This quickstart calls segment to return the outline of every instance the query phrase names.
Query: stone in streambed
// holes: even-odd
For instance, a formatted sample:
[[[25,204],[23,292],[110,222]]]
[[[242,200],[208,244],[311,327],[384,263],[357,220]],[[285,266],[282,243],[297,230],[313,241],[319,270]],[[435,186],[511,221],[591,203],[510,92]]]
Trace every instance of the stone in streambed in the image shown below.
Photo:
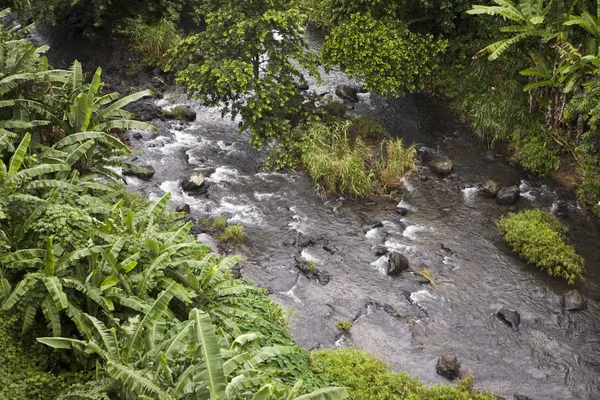
[[[443,355],[439,357],[436,367],[437,374],[445,377],[450,380],[452,380],[459,376],[460,372],[460,364],[456,356],[452,355]]]
[[[335,94],[340,98],[346,100],[348,100],[355,103],[359,102],[358,95],[357,96],[358,91],[354,88],[346,85],[338,85],[335,90]]]
[[[571,290],[564,295],[564,307],[566,311],[580,311],[586,309],[586,301],[584,296],[578,291],[574,289],[575,290]]]
[[[520,323],[520,314],[515,310],[503,308],[497,311],[497,317],[508,325],[512,327],[513,331],[518,331],[519,329],[518,327]]]
[[[372,249],[372,251],[374,255],[379,257],[385,255],[389,252],[388,250],[385,246],[381,245],[375,245]]]
[[[502,188],[497,192],[496,197],[496,203],[500,205],[508,205],[508,206],[512,205],[516,202],[520,195],[520,189],[516,186],[506,187]]]
[[[445,176],[449,175],[452,171],[454,167],[453,162],[449,159],[445,158],[437,158],[430,161],[428,165],[431,171],[435,173],[440,175]]]
[[[395,209],[397,213],[401,216],[404,216],[408,214],[408,209],[404,207],[397,206]]]
[[[407,258],[403,255],[397,252],[394,252],[390,254],[388,261],[387,270],[386,272],[388,276],[395,276],[399,275],[403,271],[409,269],[409,262]]]
[[[499,190],[498,184],[492,180],[488,180],[479,188],[478,192],[481,196],[489,198],[492,198],[496,196]]]
[[[183,212],[189,214],[191,211],[190,205],[188,204],[180,204],[176,206],[176,212]]]
[[[198,172],[193,172],[182,180],[181,186],[184,191],[189,192],[195,192],[201,190],[205,185],[205,180],[204,175]]]
[[[514,396],[514,400],[534,400],[529,397],[524,395],[516,394]]]
[[[136,167],[127,167],[123,169],[122,174],[125,176],[133,176],[141,179],[146,181],[151,179],[155,173],[154,167],[147,165]]]

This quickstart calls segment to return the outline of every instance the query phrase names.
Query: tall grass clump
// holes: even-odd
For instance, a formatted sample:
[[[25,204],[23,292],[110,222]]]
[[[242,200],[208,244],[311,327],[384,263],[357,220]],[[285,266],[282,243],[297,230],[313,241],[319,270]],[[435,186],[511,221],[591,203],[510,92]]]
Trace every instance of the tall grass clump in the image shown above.
[[[157,66],[163,68],[166,64],[167,59],[166,56],[167,51],[177,46],[181,38],[181,33],[177,26],[176,22],[171,19],[164,17],[155,23],[148,23],[144,22],[140,15],[136,18],[130,18],[125,21],[119,32],[129,38],[132,49],[140,54],[144,65],[153,67]]]
[[[415,169],[415,151],[414,146],[405,148],[401,140],[385,139],[378,152],[376,147],[367,144],[369,137],[365,138],[359,129],[358,133],[353,121],[339,121],[330,125],[322,124],[313,124],[306,130],[301,160],[306,170],[321,190],[331,193],[338,193],[350,195],[354,197],[364,197],[378,193],[385,193],[390,187],[399,187],[401,183],[401,178],[407,173]],[[367,133],[371,135],[374,131],[368,129]]]
[[[302,155],[302,163],[317,185],[322,189],[328,192],[335,192],[348,194],[357,197],[367,196],[373,192],[373,186],[376,175],[366,167],[373,154],[370,148],[359,138],[352,144],[348,138],[349,121],[335,123],[331,126],[320,124],[313,124],[307,129],[306,136],[307,147]]]
[[[394,140],[390,139],[381,144],[382,149],[380,158],[378,162],[379,176],[379,184],[382,190],[386,190],[392,187],[397,187],[401,185],[401,178],[407,173],[416,169],[416,149],[414,145],[408,147],[404,147],[402,139]]]
[[[584,259],[576,253],[575,249],[565,242],[565,234],[567,230],[551,213],[539,210],[528,210],[517,213],[510,213],[499,220],[497,224],[501,235],[511,248],[530,264],[535,265],[550,275],[565,278],[570,285],[583,277],[584,269]]]

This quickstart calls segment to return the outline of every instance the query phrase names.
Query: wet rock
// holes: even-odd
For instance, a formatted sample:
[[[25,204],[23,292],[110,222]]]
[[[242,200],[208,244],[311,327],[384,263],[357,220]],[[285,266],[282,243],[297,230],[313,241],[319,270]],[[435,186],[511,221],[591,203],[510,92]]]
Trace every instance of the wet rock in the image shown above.
[[[519,198],[520,192],[519,188],[516,186],[506,187],[502,188],[497,192],[496,197],[496,203],[502,205],[513,205],[517,200]]]
[[[408,214],[408,209],[404,207],[400,207],[398,205],[395,209],[397,213],[401,216],[404,216]]]
[[[301,83],[297,84],[297,89],[301,91],[304,91],[309,90],[309,85],[306,83]]]
[[[520,323],[520,314],[515,310],[503,308],[497,311],[497,317],[508,325],[512,327],[513,331],[518,331],[519,329],[518,327]]]
[[[321,271],[313,262],[297,261],[295,266],[304,276],[310,280],[314,280],[318,281],[321,285],[325,286],[329,283],[331,279],[331,275],[326,271]]]
[[[490,150],[489,150],[483,153],[483,160],[490,163],[495,161],[495,157],[494,153]]]
[[[564,295],[564,307],[566,311],[580,311],[586,309],[586,299],[579,291],[574,289],[575,290],[571,290]]]
[[[125,109],[130,112],[134,114],[135,119],[141,121],[151,121],[155,119],[162,119],[162,109],[158,106],[152,103],[144,101],[138,101],[127,106]]]
[[[389,252],[388,250],[385,246],[381,245],[375,245],[372,249],[372,251],[374,255],[379,257],[385,255]]]
[[[140,166],[136,168],[132,168],[128,167],[124,168],[122,172],[124,176],[133,176],[147,181],[151,179],[154,175],[155,171],[153,167],[148,165],[143,165],[145,166]]]
[[[394,252],[390,254],[388,261],[387,269],[386,273],[390,276],[397,276],[403,271],[409,268],[409,262],[407,258],[403,255],[397,252]]]
[[[324,286],[328,284],[329,283],[331,279],[331,275],[326,271],[320,271],[316,274],[316,278],[319,283],[320,284]]]
[[[134,132],[132,136],[135,139],[139,140],[143,139],[143,136],[141,132]]]
[[[185,121],[191,122],[195,121],[197,116],[195,111],[189,106],[185,105],[176,107],[177,111],[176,113],[172,112],[168,113],[164,113],[166,118],[174,118],[179,119]]]
[[[436,367],[437,374],[445,377],[450,380],[452,380],[459,376],[460,372],[460,364],[456,356],[452,355],[443,355],[439,357]]]
[[[188,213],[188,215],[191,211],[190,205],[188,204],[180,204],[176,206],[176,212],[181,212]]]
[[[524,395],[516,394],[514,396],[514,400],[534,400],[529,397]]]
[[[369,228],[365,230],[365,232],[372,229],[382,228],[384,227],[383,222],[379,221],[381,222],[377,222],[369,226]]]
[[[335,90],[335,94],[340,98],[346,100],[356,103],[359,101],[357,93],[358,93],[357,89],[354,88],[346,85],[338,85]]]
[[[322,246],[323,250],[331,254],[335,254],[336,251],[337,250],[328,244],[326,244]]]
[[[205,185],[205,179],[203,174],[198,172],[192,172],[191,174],[182,180],[181,186],[185,192],[195,192],[201,190]]]
[[[484,197],[490,198],[495,197],[499,190],[498,184],[495,182],[491,180],[486,180],[486,182],[479,188],[478,193],[479,194]]]
[[[431,171],[437,174],[445,176],[450,174],[452,171],[454,166],[452,160],[445,158],[438,158],[430,161],[428,165]]]

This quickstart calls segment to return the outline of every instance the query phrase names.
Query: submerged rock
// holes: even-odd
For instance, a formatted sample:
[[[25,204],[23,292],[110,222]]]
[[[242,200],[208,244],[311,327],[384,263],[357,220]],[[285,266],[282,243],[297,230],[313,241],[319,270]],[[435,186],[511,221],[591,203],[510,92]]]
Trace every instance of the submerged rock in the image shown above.
[[[404,207],[400,207],[398,205],[395,209],[397,213],[401,216],[404,216],[408,214],[408,209]]]
[[[483,157],[484,161],[489,162],[493,162],[495,161],[495,157],[494,153],[490,150],[487,151],[483,153]]]
[[[340,98],[346,100],[356,103],[359,101],[357,93],[358,93],[357,89],[354,88],[347,85],[338,85],[335,90],[335,94]]]
[[[145,166],[140,166],[136,169],[132,168],[124,168],[122,172],[123,176],[133,176],[147,181],[151,179],[154,175],[155,171],[153,167],[148,165],[143,165]]]
[[[375,245],[372,249],[372,251],[374,255],[379,257],[387,254],[388,253],[388,249],[385,246],[381,245]]]
[[[176,206],[176,212],[180,212],[189,213],[191,212],[191,209],[189,204],[180,204]]]
[[[403,255],[397,252],[394,252],[390,254],[388,261],[387,269],[386,273],[390,276],[395,276],[399,275],[403,271],[409,269],[409,262],[407,258]]]
[[[205,179],[203,174],[198,172],[193,172],[182,180],[181,186],[184,191],[189,192],[193,192],[198,191],[205,186]]]
[[[498,184],[492,180],[486,180],[486,182],[482,185],[478,191],[478,193],[484,197],[491,198],[496,196],[499,190]]]
[[[566,311],[580,311],[586,309],[586,301],[584,296],[577,290],[573,289],[568,292],[564,295],[564,307]]]
[[[508,187],[504,187],[497,192],[496,199],[496,203],[502,205],[512,205],[516,202],[520,195],[520,189],[516,186],[512,186]]]
[[[518,327],[520,323],[520,314],[515,310],[503,308],[497,311],[497,317],[508,325],[512,327],[513,331],[518,331],[519,329]]]
[[[529,397],[524,395],[516,394],[514,396],[514,400],[534,400]]]
[[[436,158],[438,159],[431,160],[428,165],[431,171],[437,174],[445,176],[450,174],[453,170],[454,166],[453,162],[449,159],[445,158]]]
[[[443,355],[439,357],[436,367],[437,374],[445,377],[450,380],[452,380],[459,376],[460,372],[460,364],[456,356],[452,355]]]

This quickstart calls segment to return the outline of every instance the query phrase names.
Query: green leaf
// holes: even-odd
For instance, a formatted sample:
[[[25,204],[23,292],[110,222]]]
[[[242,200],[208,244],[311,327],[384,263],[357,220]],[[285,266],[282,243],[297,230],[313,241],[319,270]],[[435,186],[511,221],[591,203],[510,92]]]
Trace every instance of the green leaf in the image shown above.
[[[28,132],[22,140],[19,145],[17,149],[11,158],[9,166],[8,175],[10,177],[16,174],[19,170],[22,164],[31,140],[31,136]]]
[[[56,276],[43,276],[42,280],[48,291],[51,296],[54,303],[59,310],[63,310],[67,308],[68,304],[66,295],[63,291],[62,286],[59,280]]]
[[[109,288],[110,288],[118,284],[120,280],[118,276],[114,275],[111,275],[106,278],[103,281],[100,286],[100,290],[103,292]]]

